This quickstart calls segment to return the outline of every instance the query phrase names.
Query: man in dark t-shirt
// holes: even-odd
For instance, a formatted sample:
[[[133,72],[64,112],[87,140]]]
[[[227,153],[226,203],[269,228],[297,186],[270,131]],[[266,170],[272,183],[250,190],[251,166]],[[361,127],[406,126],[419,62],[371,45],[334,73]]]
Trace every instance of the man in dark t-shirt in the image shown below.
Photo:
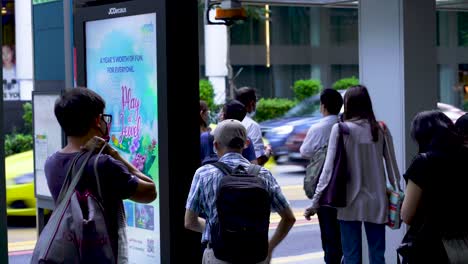
[[[54,109],[55,115],[67,138],[67,145],[61,150],[49,157],[45,165],[45,173],[48,186],[53,198],[56,203],[68,170],[74,159],[84,151],[98,152],[105,144],[105,139],[109,137],[109,128],[113,116],[103,114],[105,107],[105,102],[98,94],[86,88],[75,88],[67,91],[56,101]],[[118,151],[107,145],[102,155],[94,155],[86,165],[83,177],[77,186],[77,190],[88,189],[95,195],[98,193],[96,179],[94,172],[94,165],[97,157],[97,170],[102,193],[102,203],[105,214],[105,219],[115,257],[126,258],[122,252],[118,252],[118,235],[119,220],[118,210],[122,205],[122,200],[129,199],[141,203],[148,203],[153,201],[157,195],[154,182],[137,169],[130,163],[119,155]],[[84,161],[84,155],[76,161],[78,165]],[[121,263],[121,258],[116,260]]]

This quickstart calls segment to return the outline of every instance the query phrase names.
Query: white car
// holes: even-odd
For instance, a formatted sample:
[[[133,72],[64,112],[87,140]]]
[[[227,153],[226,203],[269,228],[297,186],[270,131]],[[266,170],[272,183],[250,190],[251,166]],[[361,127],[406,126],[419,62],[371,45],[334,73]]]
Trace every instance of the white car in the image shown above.
[[[446,115],[455,123],[459,117],[460,117],[467,113],[466,112],[460,109],[448,104],[442,103],[438,102],[440,103],[437,103],[437,108],[441,111]]]

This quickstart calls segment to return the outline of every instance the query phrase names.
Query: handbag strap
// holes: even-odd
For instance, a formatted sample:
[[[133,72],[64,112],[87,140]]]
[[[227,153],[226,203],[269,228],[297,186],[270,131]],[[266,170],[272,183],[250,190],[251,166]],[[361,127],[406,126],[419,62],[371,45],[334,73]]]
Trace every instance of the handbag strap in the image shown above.
[[[87,152],[82,152],[74,158],[74,159],[68,170],[67,174],[66,179],[60,193],[56,203],[56,207],[53,214],[57,214],[62,217],[51,217],[48,224],[52,225],[52,230],[58,230],[58,227],[67,208],[68,202],[71,198],[74,192],[77,185],[81,179],[85,168],[89,160],[94,152],[91,151]],[[88,152],[85,159],[78,170],[78,171],[74,170],[77,161]],[[50,248],[51,243],[55,236],[55,235],[49,237],[47,244],[47,253]]]
[[[122,201],[120,201],[116,208],[117,220],[118,245],[117,259],[119,263],[128,263],[127,255],[128,255],[126,243],[127,243],[126,230],[126,217],[125,212]],[[107,146],[107,143],[105,143],[98,153],[94,161],[93,167],[99,199],[103,202],[104,198],[102,191],[100,178],[98,170],[98,162],[100,157]]]
[[[98,171],[98,163],[99,157],[100,157],[107,146],[107,142],[106,142],[98,153],[94,161],[94,163],[93,167],[96,180],[97,189],[99,197],[101,200],[102,202],[103,198],[101,186],[100,179]]]
[[[60,204],[63,201],[69,200],[73,193],[77,185],[81,179],[86,165],[93,154],[93,152],[82,152],[75,157],[70,166],[68,170],[67,175],[57,200],[56,204]],[[78,161],[84,154],[88,153],[85,159],[77,171],[75,169],[76,165]]]

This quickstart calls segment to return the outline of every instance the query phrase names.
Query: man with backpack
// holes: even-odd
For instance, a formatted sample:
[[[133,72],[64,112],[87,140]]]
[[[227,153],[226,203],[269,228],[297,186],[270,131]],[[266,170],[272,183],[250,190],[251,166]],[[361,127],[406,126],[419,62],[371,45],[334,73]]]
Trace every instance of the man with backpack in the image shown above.
[[[54,111],[57,119],[67,137],[67,145],[61,150],[49,157],[45,165],[45,170],[48,186],[58,210],[62,208],[60,204],[64,195],[62,189],[64,185],[71,186],[70,182],[76,177],[81,177],[76,186],[78,200],[82,203],[82,199],[86,197],[93,197],[92,201],[99,200],[102,208],[104,222],[100,225],[96,224],[96,228],[101,228],[105,225],[113,257],[105,261],[81,254],[72,260],[84,263],[127,263],[126,248],[126,241],[123,241],[125,234],[121,227],[124,218],[122,200],[127,199],[142,203],[148,203],[153,201],[157,195],[154,182],[121,156],[118,152],[108,145],[104,139],[109,138],[109,129],[112,116],[104,114],[105,104],[103,98],[93,91],[86,88],[75,88],[67,91],[56,101]],[[81,251],[85,243],[95,243],[95,241],[76,241],[77,251]],[[39,247],[34,258],[44,258]],[[71,263],[69,259],[75,256],[60,256],[59,258],[65,257],[64,263]],[[102,155],[94,152],[103,150]],[[56,237],[52,237],[45,240],[59,239]],[[76,168],[83,168],[82,173]],[[46,256],[53,259],[57,256]],[[55,228],[68,228],[59,226]],[[93,247],[99,251],[98,246]],[[66,252],[64,247],[61,251]],[[101,249],[105,246],[101,244]]]
[[[325,89],[320,96],[320,110],[324,117],[317,123],[311,126],[301,147],[300,151],[303,157],[312,159],[310,165],[319,166],[321,168],[307,168],[307,174],[304,183],[304,188],[308,197],[312,199],[317,182],[324,165],[326,150],[333,125],[339,121],[338,115],[343,104],[343,100],[341,94],[335,90],[331,89]],[[320,207],[317,212],[321,233],[322,247],[325,254],[324,259],[326,264],[336,264],[341,263],[342,255],[341,239],[340,232],[339,223],[337,219],[337,209],[330,207]],[[307,185],[308,177],[318,177],[314,180],[310,179],[316,185],[312,186]],[[309,221],[312,214],[312,210],[307,209],[304,214]],[[307,175],[310,173],[315,173],[315,175]]]
[[[250,164],[241,154],[247,139],[246,130],[242,123],[236,120],[229,119],[219,123],[214,132],[214,143],[217,154],[220,158],[218,162],[201,167],[195,173],[186,205],[185,222],[185,228],[202,233],[202,241],[206,246],[203,258],[203,263],[240,263],[244,264],[263,263],[269,263],[273,250],[285,237],[295,222],[295,218],[289,205],[281,190],[279,185],[268,170],[257,165]],[[276,211],[282,217],[273,237],[268,241],[270,210]],[[198,216],[203,215],[205,220]]]

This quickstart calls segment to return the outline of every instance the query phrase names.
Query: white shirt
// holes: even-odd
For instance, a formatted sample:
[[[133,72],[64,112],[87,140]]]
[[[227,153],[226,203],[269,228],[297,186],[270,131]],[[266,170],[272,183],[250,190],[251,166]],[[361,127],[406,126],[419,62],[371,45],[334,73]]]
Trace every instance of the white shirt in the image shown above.
[[[303,157],[308,158],[312,158],[316,151],[317,151],[324,146],[328,145],[330,136],[332,129],[333,125],[337,123],[339,119],[337,115],[330,115],[323,118],[317,123],[312,125],[308,131],[303,143],[300,148],[300,152]]]
[[[260,125],[247,115],[242,122],[247,131],[247,135],[252,141],[255,150],[256,158],[258,158],[264,155],[264,147]]]

